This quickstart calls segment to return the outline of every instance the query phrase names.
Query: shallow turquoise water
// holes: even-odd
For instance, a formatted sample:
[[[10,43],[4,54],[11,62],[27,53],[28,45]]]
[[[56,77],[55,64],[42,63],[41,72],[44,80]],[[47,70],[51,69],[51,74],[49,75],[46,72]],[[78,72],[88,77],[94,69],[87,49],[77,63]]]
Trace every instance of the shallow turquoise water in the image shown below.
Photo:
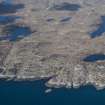
[[[50,93],[46,94],[45,91],[48,88],[44,86],[45,81],[41,80],[42,81],[26,82],[14,82],[12,81],[8,82],[4,81],[0,81],[0,105],[105,105],[105,90],[98,91],[97,92],[95,88],[91,87],[93,86],[82,87],[79,89],[64,89],[66,88],[55,89]]]

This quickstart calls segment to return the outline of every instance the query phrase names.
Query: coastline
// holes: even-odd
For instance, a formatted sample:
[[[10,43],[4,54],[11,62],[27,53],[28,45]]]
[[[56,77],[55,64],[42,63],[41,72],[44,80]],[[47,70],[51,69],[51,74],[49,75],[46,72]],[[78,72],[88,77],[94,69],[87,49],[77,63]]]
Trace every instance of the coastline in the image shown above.
[[[39,8],[38,6],[37,11],[33,11],[35,8],[36,10],[35,5],[37,6],[37,2],[33,0],[25,2],[25,0],[19,0],[21,1],[16,0],[17,4],[21,4],[26,6],[25,8],[21,8],[21,11],[18,11],[14,14],[23,18],[17,22],[11,23],[9,24],[18,24],[23,26],[26,25],[32,28],[32,30],[36,30],[35,32],[29,33],[30,35],[14,42],[13,41],[13,45],[10,46],[11,41],[8,41],[7,45],[5,47],[5,42],[0,42],[1,55],[0,58],[0,66],[6,67],[0,72],[0,78],[3,78],[7,80],[22,81],[30,81],[43,79],[50,78],[46,83],[45,85],[57,88],[61,87],[70,88],[79,88],[82,86],[90,84],[94,86],[98,90],[105,88],[105,61],[102,60],[104,59],[96,59],[95,62],[89,62],[82,60],[84,59],[91,55],[103,54],[104,57],[105,49],[105,38],[104,34],[103,34],[97,38],[93,39],[91,37],[89,33],[92,30],[94,34],[94,30],[92,29],[98,29],[96,28],[100,27],[101,22],[101,18],[105,13],[105,11],[101,11],[105,9],[103,2],[102,4],[98,3],[94,4],[94,0],[92,5],[88,6],[83,3],[81,3],[81,8],[75,11],[62,10],[54,10],[52,11],[46,7],[47,0],[46,0],[42,2],[38,2]],[[70,1],[65,4],[65,2],[60,2],[58,6],[58,7],[64,5],[72,5],[73,1]],[[67,19],[68,21],[64,23],[63,24],[60,20],[64,19],[64,16],[68,17],[72,17],[70,21]],[[49,16],[53,18],[54,21],[49,21],[51,22],[45,21],[47,20]],[[51,7],[53,7],[53,4],[51,0]],[[80,5],[80,3],[74,2]],[[2,75],[3,72],[6,75]],[[51,77],[54,75],[56,77]],[[12,74],[10,75],[7,74]]]
[[[35,81],[44,80],[45,82],[45,84],[44,85],[49,88],[56,88],[54,89],[59,88],[72,89],[78,89],[82,87],[86,87],[90,86],[94,87],[97,91],[100,91],[105,89],[105,86],[103,85],[99,86],[98,84],[98,86],[94,84],[90,83],[85,84],[87,83],[77,86],[72,86],[74,85],[71,86],[67,85],[63,85],[49,84],[48,81],[52,78],[50,77],[46,77],[42,78],[44,77],[37,78],[33,76],[29,77],[30,76],[26,77],[23,76],[23,79],[22,77],[18,78],[15,77],[17,76],[11,75],[0,75],[0,80],[9,81],[7,82],[12,81],[17,82],[15,81],[20,82],[28,81],[27,82]]]

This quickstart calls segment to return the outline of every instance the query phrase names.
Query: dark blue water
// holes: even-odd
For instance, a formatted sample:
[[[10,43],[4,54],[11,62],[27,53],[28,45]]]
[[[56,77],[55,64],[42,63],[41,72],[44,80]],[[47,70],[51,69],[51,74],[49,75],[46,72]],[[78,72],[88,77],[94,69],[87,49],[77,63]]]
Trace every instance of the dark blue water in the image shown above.
[[[32,32],[30,28],[26,26],[22,27],[24,26],[12,25],[8,25],[4,28],[3,32],[4,31],[6,35],[3,36],[3,34],[1,38],[0,36],[0,40],[6,40],[15,41],[19,39],[23,38],[31,34]]]
[[[91,39],[92,38],[94,38],[102,36],[102,35],[105,31],[105,16],[101,16],[102,22],[98,28],[98,29],[92,32],[90,32]]]
[[[24,7],[24,5],[22,4],[15,4],[9,3],[5,1],[4,1],[0,3],[0,15],[10,13],[14,13],[19,9],[25,8]]]
[[[4,15],[0,16],[0,25],[5,25],[13,22],[17,19],[18,19],[22,18],[18,16],[2,16]]]
[[[93,55],[89,55],[84,58],[83,61],[90,62],[95,62],[99,60],[102,60],[100,61],[105,60],[105,55],[103,54],[91,54]]]
[[[80,7],[81,9],[81,6],[77,4],[71,4],[67,2],[62,2],[64,3],[56,4],[52,7],[51,6],[50,10],[56,10],[63,11],[61,10],[68,11],[78,11],[79,9]]]
[[[81,87],[80,89],[64,89],[66,88],[54,89],[51,93],[45,94],[44,90],[45,91],[47,89],[44,85],[44,82],[46,81],[23,82],[17,82],[9,81],[11,82],[0,81],[0,105],[105,105],[105,90],[97,91],[93,87],[89,86],[85,87]]]

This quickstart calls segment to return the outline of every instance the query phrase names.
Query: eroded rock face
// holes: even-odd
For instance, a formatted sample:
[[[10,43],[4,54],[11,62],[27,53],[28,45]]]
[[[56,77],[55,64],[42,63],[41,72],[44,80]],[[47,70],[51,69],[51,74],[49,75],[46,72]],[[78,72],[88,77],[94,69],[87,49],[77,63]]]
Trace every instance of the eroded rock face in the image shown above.
[[[46,84],[48,86],[58,87],[63,86],[69,88],[73,87],[76,88],[80,87],[82,85],[92,84],[98,89],[104,88],[105,84],[105,60],[102,58],[93,58],[97,60],[90,60],[92,59],[87,57],[90,55],[97,55],[101,54],[105,55],[105,37],[104,33],[99,37],[91,38],[90,33],[98,29],[102,22],[101,17],[105,15],[105,3],[104,5],[105,0],[101,0],[99,3],[97,0],[40,0],[14,0],[14,2],[25,5],[25,8],[15,14],[24,18],[20,21],[28,25],[32,30],[37,30],[32,32],[30,36],[25,37],[18,41],[14,42],[12,48],[4,59],[1,57],[6,55],[0,55],[1,61],[3,61],[2,65],[3,69],[1,74],[2,74],[1,78],[5,77],[13,78],[17,80],[21,80],[28,79],[28,80],[33,79],[47,78],[51,77]],[[60,8],[60,6],[71,5],[73,4],[78,5],[82,8],[78,8],[78,11],[72,11],[69,6],[69,11],[62,9],[59,12],[56,8],[52,11],[50,7],[54,8],[53,4]],[[66,19],[62,23],[61,19]],[[11,43],[10,41],[7,43]]]

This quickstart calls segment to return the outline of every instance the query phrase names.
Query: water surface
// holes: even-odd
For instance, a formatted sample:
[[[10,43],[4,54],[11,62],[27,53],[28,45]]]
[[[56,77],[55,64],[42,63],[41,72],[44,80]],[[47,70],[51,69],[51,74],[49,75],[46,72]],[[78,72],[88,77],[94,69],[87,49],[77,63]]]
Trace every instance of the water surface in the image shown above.
[[[102,22],[97,29],[98,30],[96,30],[92,32],[90,32],[91,39],[92,38],[94,38],[102,36],[105,31],[105,16],[101,16]]]
[[[17,82],[9,81],[11,82],[0,81],[0,105],[101,105],[105,105],[105,90],[97,91],[92,86],[82,87],[79,89],[64,89],[66,88],[55,89],[50,93],[46,94],[44,91],[47,89],[44,85],[45,81],[43,80],[39,81],[35,81],[31,82],[26,81],[22,82]]]
[[[4,25],[15,22],[16,19],[20,19],[22,17],[16,16],[6,16],[2,15],[1,17],[0,15],[0,25]]]
[[[95,62],[99,60],[101,61],[105,60],[105,55],[103,54],[91,54],[93,55],[89,55],[84,58],[83,61],[90,62]]]
[[[15,41],[19,39],[23,38],[29,35],[31,35],[32,32],[30,28],[26,26],[10,25],[6,25],[8,26],[5,26],[3,31],[4,33],[5,34],[0,37],[0,40],[6,40]]]
[[[5,1],[4,1],[0,3],[0,15],[10,13],[14,13],[19,9],[25,8],[24,7],[24,5],[22,4],[15,4],[9,3]]]

